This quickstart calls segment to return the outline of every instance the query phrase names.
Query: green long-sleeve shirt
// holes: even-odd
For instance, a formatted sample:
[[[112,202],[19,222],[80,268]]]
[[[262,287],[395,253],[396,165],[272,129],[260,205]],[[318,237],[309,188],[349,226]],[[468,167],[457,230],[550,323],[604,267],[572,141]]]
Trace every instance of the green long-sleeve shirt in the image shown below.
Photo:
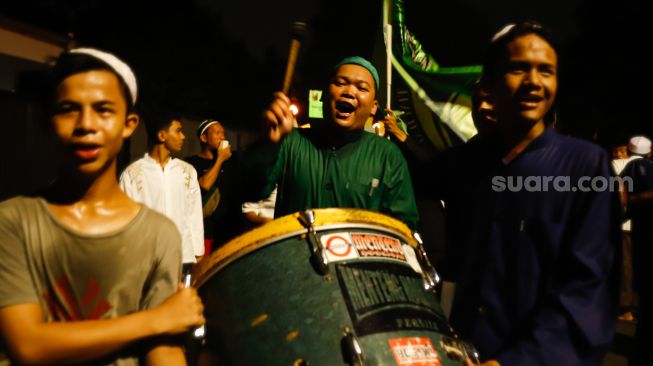
[[[381,212],[402,220],[413,229],[418,221],[418,215],[411,180],[406,162],[399,149],[391,142],[365,131],[348,132],[345,138],[345,142],[340,148],[334,148],[322,143],[318,131],[311,129],[296,129],[282,141],[276,162],[270,177],[267,190],[271,191],[275,182],[279,187],[274,216],[278,217],[308,208],[325,208],[329,207],[358,208]]]

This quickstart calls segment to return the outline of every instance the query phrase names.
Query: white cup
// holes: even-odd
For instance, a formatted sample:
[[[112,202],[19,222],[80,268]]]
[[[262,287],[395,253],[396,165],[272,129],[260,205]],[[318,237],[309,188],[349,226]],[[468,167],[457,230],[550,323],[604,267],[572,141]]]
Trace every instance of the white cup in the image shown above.
[[[228,146],[229,148],[229,141],[227,140],[223,140],[220,144],[220,149],[222,150],[227,148]]]

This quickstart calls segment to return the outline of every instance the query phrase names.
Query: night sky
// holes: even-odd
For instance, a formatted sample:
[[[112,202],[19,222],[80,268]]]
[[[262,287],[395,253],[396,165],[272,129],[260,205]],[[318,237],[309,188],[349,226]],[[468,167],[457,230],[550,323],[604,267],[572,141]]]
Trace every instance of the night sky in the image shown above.
[[[0,3],[0,14],[60,34],[72,33],[79,44],[103,48],[117,53],[134,66],[141,83],[145,109],[164,106],[192,118],[216,117],[233,128],[258,129],[261,109],[269,102],[271,92],[280,88],[289,41],[289,32],[294,19],[309,22],[310,30],[304,43],[294,91],[301,95],[306,87],[320,87],[332,64],[344,56],[353,53],[371,57],[381,22],[381,1],[332,0],[236,1],[213,0],[140,2],[121,0],[88,0],[68,1],[46,0],[24,0]],[[644,39],[644,13],[641,2],[629,1],[607,4],[586,0],[560,0],[544,2],[462,0],[450,2],[406,0],[407,25],[442,66],[459,66],[480,63],[485,45],[493,32],[509,21],[537,19],[553,28],[559,39],[561,62],[559,110],[561,131],[610,146],[635,133],[653,134],[653,128],[640,110],[635,92],[645,77],[641,48],[651,43]]]

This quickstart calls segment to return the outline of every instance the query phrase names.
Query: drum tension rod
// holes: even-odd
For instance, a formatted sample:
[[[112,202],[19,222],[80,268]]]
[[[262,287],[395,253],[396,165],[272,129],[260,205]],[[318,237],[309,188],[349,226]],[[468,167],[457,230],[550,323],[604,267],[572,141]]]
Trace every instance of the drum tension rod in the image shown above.
[[[192,333],[193,337],[200,340],[204,341],[205,333],[205,326],[203,325],[199,327],[194,329]],[[187,288],[191,287],[192,279],[192,277],[190,273],[189,273],[185,275],[184,280],[184,287]]]
[[[461,346],[463,349],[467,358],[469,358],[474,365],[481,365],[480,356],[479,352],[472,343],[466,341],[462,341]]]
[[[346,345],[350,354],[350,360],[352,366],[364,366],[364,357],[362,349],[357,338],[351,328],[346,325],[343,330],[344,335],[345,339]]]
[[[316,271],[325,276],[329,272],[328,265],[328,261],[325,250],[320,243],[314,227],[315,219],[313,210],[307,209],[299,213],[299,221],[307,230],[307,239],[310,247],[311,255],[311,261]]]
[[[425,289],[429,291],[435,292],[437,287],[440,282],[440,277],[428,258],[426,252],[424,248],[423,241],[419,232],[416,231],[412,233],[414,238],[418,244],[417,246],[420,266],[422,269],[422,275]]]

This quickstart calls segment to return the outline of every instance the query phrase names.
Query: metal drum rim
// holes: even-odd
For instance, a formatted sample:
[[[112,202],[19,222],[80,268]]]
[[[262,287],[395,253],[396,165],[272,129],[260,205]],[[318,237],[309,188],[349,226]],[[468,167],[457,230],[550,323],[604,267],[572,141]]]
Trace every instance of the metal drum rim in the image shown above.
[[[299,213],[294,213],[274,220],[247,232],[231,240],[208,257],[204,258],[193,267],[193,287],[199,288],[212,276],[231,263],[252,252],[275,242],[306,233],[307,229],[299,221]],[[313,209],[315,216],[315,222],[314,227],[316,231],[332,230],[341,228],[352,229],[373,229],[398,236],[414,248],[418,246],[410,229],[402,222],[396,219],[377,212],[359,209],[329,208]],[[281,230],[277,229],[280,225],[284,226]],[[342,221],[334,221],[335,217]]]

